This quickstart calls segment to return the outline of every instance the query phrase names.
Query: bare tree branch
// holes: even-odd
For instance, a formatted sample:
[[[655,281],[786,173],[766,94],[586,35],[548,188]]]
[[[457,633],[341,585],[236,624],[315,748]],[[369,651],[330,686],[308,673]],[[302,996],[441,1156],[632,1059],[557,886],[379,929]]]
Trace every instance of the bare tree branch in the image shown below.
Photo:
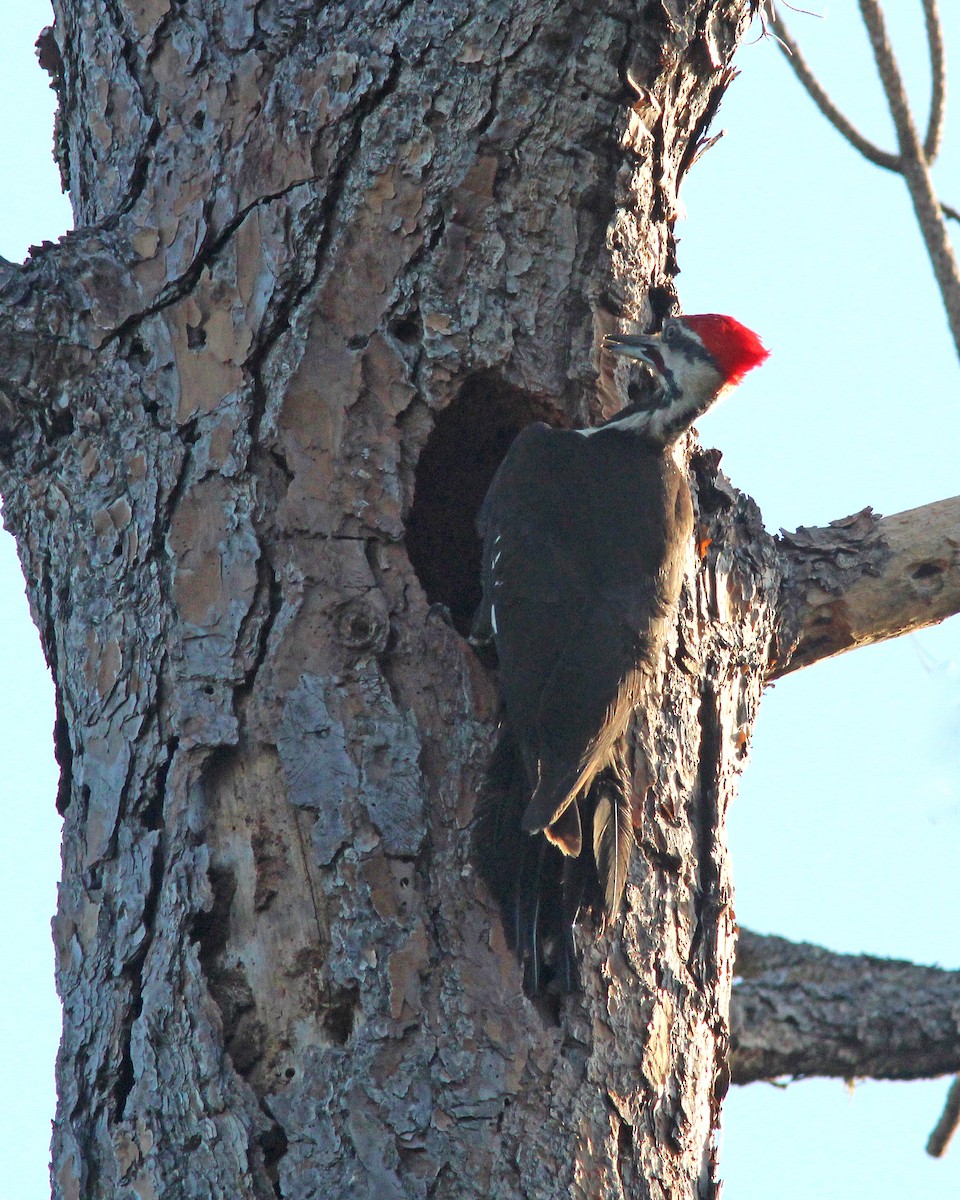
[[[768,25],[779,44],[792,70],[822,113],[846,139],[870,161],[883,168],[902,174],[903,164],[900,155],[881,149],[860,133],[836,106],[820,83],[783,21],[773,1],[769,0],[766,10]],[[942,25],[935,0],[923,0],[930,58],[932,84],[930,110],[924,144],[924,152],[928,164],[933,165],[941,147],[945,113],[946,85],[946,68]]]
[[[819,82],[772,2],[768,9],[769,27],[780,44],[788,63],[802,85],[821,112],[840,134],[865,157],[877,166],[896,172],[901,170],[900,157],[877,146],[862,134],[842,113]]]
[[[881,8],[877,0],[859,0],[862,17],[867,27],[878,69],[896,129],[903,163],[902,173],[909,189],[917,217],[943,298],[958,355],[960,355],[960,272],[930,175],[929,166],[914,125],[902,79],[890,45]]]
[[[932,88],[930,112],[924,142],[921,147],[899,70],[887,36],[883,15],[878,0],[860,0],[861,13],[869,35],[877,67],[897,133],[900,154],[892,154],[874,145],[842,114],[816,78],[771,1],[767,8],[770,27],[784,50],[791,67],[821,112],[861,154],[874,164],[902,175],[907,184],[944,303],[957,352],[960,356],[960,274],[944,220],[954,214],[936,198],[929,170],[940,148],[945,113],[946,71],[942,29],[936,0],[923,0],[930,56]]]
[[[870,508],[823,528],[801,528],[780,538],[788,563],[782,603],[783,641],[793,652],[783,656],[770,674],[782,675],[856,647],[881,641],[939,622],[960,611],[960,496],[880,519]]]
[[[926,1150],[931,1157],[943,1157],[960,1123],[960,1076],[956,1076],[949,1090],[943,1112],[927,1143]]]
[[[741,931],[731,1009],[733,1034],[732,1079],[740,1084],[786,1076],[866,1077],[903,1080],[933,1077],[960,1070],[960,972],[865,956],[840,954],[812,945]]]
[[[923,0],[923,4],[930,56],[932,84],[931,103],[927,130],[924,143],[924,152],[928,164],[932,165],[938,154],[941,146],[945,114],[946,92],[946,66],[942,26],[937,7],[936,0]]]

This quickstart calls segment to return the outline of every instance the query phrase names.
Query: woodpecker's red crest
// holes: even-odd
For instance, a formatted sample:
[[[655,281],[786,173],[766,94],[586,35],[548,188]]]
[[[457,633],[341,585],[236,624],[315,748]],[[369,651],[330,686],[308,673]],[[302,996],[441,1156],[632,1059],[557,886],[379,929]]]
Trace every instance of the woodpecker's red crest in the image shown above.
[[[739,382],[748,371],[762,363],[769,355],[769,351],[764,347],[756,334],[732,317],[719,314],[697,314],[679,318],[684,324],[695,332],[722,372],[727,385],[733,385]]]

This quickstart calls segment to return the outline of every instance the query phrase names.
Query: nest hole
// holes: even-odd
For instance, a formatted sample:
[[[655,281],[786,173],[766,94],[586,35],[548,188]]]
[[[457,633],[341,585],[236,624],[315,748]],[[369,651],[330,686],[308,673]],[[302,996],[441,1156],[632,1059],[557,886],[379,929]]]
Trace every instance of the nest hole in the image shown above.
[[[456,629],[465,636],[481,597],[480,582],[481,545],[475,521],[492,478],[515,437],[524,426],[538,419],[555,421],[556,415],[545,402],[522,390],[511,387],[487,373],[468,380],[448,407],[436,415],[434,426],[419,457],[415,475],[414,499],[406,522],[406,545],[410,560],[429,602],[446,606]]]

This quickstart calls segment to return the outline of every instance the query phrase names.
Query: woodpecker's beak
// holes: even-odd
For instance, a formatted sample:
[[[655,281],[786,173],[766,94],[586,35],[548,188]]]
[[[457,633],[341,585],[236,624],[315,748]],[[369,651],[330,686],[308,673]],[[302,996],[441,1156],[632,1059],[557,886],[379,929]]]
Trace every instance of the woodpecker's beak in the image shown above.
[[[664,370],[664,363],[660,351],[660,335],[606,334],[603,340],[602,348],[612,353],[645,363],[661,375]]]

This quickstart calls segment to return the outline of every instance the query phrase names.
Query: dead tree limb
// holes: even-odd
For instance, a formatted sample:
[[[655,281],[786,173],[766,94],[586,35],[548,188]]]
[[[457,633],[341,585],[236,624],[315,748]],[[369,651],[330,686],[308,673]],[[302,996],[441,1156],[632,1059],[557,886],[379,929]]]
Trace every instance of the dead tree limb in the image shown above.
[[[731,1008],[733,1082],[741,1084],[787,1076],[865,1077],[902,1080],[926,1078],[958,1071],[960,1060],[960,972],[861,955],[838,954],[819,947],[741,930]]]
[[[771,674],[775,677],[854,648],[884,640],[937,623],[960,611],[960,496],[883,518],[868,509],[823,528],[803,528],[780,537],[785,560],[783,607],[785,640],[794,649],[774,666]]]

